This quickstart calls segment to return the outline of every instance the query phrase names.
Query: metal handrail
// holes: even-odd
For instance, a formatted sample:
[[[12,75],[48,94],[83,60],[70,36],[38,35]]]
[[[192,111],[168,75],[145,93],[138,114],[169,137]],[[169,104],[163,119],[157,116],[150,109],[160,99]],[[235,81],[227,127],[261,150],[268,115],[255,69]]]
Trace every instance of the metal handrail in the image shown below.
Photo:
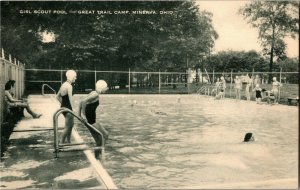
[[[208,87],[205,86],[201,87],[198,91],[197,89],[197,93],[201,94],[199,93],[203,91],[203,90],[206,91],[206,88]]]
[[[50,86],[47,84],[43,84],[42,87],[42,95],[44,96],[45,95],[44,92],[44,87],[46,86],[55,93],[53,94],[56,95],[56,91]]]
[[[102,146],[101,144],[102,151],[101,155],[103,158],[104,150],[104,142],[105,144],[104,136],[100,131],[90,124],[86,122],[80,117],[73,112],[72,110],[65,108],[60,108],[54,113],[53,118],[53,123],[54,137],[54,141],[55,157],[58,158],[59,149],[58,134],[58,116],[63,113],[69,113],[71,114],[79,120],[80,122],[89,127],[101,136],[102,142]]]

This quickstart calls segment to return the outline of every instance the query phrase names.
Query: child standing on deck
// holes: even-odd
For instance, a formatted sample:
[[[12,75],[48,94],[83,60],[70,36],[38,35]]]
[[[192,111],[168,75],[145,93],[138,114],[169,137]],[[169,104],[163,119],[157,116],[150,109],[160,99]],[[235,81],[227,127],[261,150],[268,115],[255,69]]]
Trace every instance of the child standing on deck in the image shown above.
[[[279,97],[280,87],[282,87],[282,84],[281,83],[277,81],[276,77],[273,77],[272,88],[271,93],[273,94],[275,98],[274,103],[279,103]]]
[[[259,104],[261,103],[262,97],[262,90],[259,85],[260,84],[256,84],[256,87],[251,91],[255,91],[256,95],[255,98],[256,96],[256,103]]]
[[[105,128],[100,125],[101,124],[96,123],[96,110],[100,103],[99,96],[99,95],[104,93],[108,90],[107,83],[103,80],[99,80],[96,84],[96,90],[91,92],[84,99],[83,98],[79,104],[79,116],[85,121],[92,125],[103,134],[104,138],[107,139],[108,137],[108,133]],[[95,141],[97,146],[101,146],[102,144],[102,139],[100,139],[96,132],[87,125],[87,126]],[[100,150],[95,150],[95,156],[97,159],[99,158]]]
[[[251,86],[250,80],[248,81],[247,82],[245,90],[245,93],[247,101],[250,101],[250,84]]]
[[[236,99],[239,100],[241,99],[241,93],[240,95],[242,85],[241,80],[239,76],[236,76],[234,80],[235,86],[234,87],[235,89]]]
[[[68,70],[66,73],[67,82],[66,80],[61,86],[58,92],[56,97],[59,102],[61,103],[61,107],[63,108],[67,108],[71,110],[72,110],[73,106],[73,102],[72,98],[73,94],[73,87],[72,85],[75,81],[77,79],[77,75],[75,71],[73,70]],[[65,117],[65,126],[61,140],[61,143],[70,143],[72,129],[74,124],[74,118],[72,114],[68,113],[63,113]]]

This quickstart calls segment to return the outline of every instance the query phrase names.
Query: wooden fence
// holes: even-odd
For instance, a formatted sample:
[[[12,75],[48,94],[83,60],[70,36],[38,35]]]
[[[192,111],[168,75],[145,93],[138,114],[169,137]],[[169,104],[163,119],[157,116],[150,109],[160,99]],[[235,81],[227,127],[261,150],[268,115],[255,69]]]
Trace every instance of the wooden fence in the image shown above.
[[[2,49],[1,48],[0,69],[0,119],[1,127],[4,120],[7,110],[6,105],[4,100],[5,84],[8,80],[14,80],[16,81],[15,86],[15,90],[14,95],[15,93],[15,98],[20,98],[22,97],[24,93],[25,83],[24,84],[25,78],[25,64],[22,63],[11,55],[6,52]]]

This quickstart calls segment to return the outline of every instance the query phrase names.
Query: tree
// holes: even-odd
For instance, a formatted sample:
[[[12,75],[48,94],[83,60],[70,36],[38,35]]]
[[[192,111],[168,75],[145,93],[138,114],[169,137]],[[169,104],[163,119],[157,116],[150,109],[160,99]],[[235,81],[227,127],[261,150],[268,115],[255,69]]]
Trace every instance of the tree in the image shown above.
[[[192,1],[138,1],[134,2],[112,1],[56,1],[52,2],[44,1],[32,2],[1,2],[1,40],[3,48],[10,52],[15,52],[22,61],[22,57],[29,68],[66,69],[72,68],[90,70],[113,70],[128,71],[129,68],[134,71],[182,71],[186,69],[187,58],[189,61],[189,67],[193,66],[199,61],[200,53],[207,52],[213,47],[214,41],[218,36],[212,25],[211,13],[200,11],[197,5]],[[75,10],[108,10],[112,12],[120,10],[127,10],[131,12],[135,10],[154,10],[156,14],[147,15],[127,14],[122,15],[112,14],[105,14],[101,15],[95,14],[90,15],[69,13]],[[67,14],[23,14],[18,10],[65,10]],[[44,32],[49,32],[55,35],[55,41],[48,43],[43,43],[40,36]],[[123,81],[121,86],[125,87],[128,76],[119,74],[119,81]],[[159,11],[170,11],[174,14],[160,14]]]
[[[251,72],[253,68],[256,71],[266,71],[266,68],[267,64],[264,58],[257,52],[253,50],[245,52],[243,51],[233,51],[229,50],[231,51],[222,51],[212,55],[210,61],[210,68],[214,69],[214,71],[219,72],[231,72],[229,71],[238,72]]]
[[[246,20],[259,30],[259,37],[261,44],[263,48],[264,55],[269,56],[269,81],[272,81],[272,76],[274,57],[281,59],[286,58],[285,52],[286,46],[284,39],[286,36],[290,36],[295,39],[299,29],[299,1],[254,1],[248,4],[247,4],[239,10],[239,13],[243,15]]]
[[[282,78],[286,80],[284,82],[292,83],[295,84],[299,84],[299,59],[297,58],[288,58],[284,60],[279,60],[276,62],[275,63],[275,67],[277,67],[277,71],[281,71],[279,70],[282,69],[283,74]],[[283,73],[285,72],[297,72],[295,73]]]

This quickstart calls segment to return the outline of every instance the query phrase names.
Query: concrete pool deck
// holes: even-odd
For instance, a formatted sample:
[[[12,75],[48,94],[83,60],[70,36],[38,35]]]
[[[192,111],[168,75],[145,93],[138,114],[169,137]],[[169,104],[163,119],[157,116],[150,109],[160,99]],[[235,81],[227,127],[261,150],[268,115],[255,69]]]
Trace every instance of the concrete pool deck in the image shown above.
[[[42,117],[38,119],[33,119],[26,113],[24,118],[17,124],[10,138],[10,142],[4,155],[1,159],[0,189],[34,188],[53,189],[107,189],[101,182],[95,169],[82,151],[60,153],[58,158],[54,158],[53,147],[53,130],[43,131],[16,132],[22,130],[33,130],[47,128],[53,128],[52,123],[52,115],[59,107],[58,103],[51,97],[34,99],[29,97],[29,104],[37,113],[43,113]],[[59,116],[59,127],[62,127],[64,122],[63,116]],[[73,135],[72,142],[76,142]]]

